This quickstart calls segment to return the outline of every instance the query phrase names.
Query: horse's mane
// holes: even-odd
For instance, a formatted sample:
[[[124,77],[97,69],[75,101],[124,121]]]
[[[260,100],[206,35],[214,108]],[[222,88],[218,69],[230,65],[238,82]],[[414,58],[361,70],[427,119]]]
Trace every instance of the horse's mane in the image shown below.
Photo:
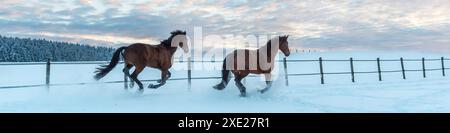
[[[162,45],[169,47],[171,47],[171,41],[173,38],[174,37],[178,35],[186,35],[186,31],[176,30],[171,32],[171,36],[169,38],[162,41],[161,42]]]
[[[279,42],[282,42],[287,41],[288,35],[283,35],[285,36],[278,36]],[[268,50],[272,49],[271,48],[272,43],[271,42],[272,39],[270,39],[266,44]]]

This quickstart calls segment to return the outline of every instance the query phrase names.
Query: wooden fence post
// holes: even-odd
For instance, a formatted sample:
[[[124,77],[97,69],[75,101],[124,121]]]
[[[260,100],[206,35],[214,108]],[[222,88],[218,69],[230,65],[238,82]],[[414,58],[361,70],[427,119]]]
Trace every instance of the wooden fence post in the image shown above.
[[[404,66],[404,62],[403,58],[400,58],[401,65],[402,71],[403,80],[404,79],[406,79],[405,71]]]
[[[380,62],[380,58],[377,58],[377,65],[378,69],[379,81],[382,81],[381,71]]]
[[[350,64],[351,70],[352,82],[355,82],[354,72],[353,59],[354,58],[350,58]]]
[[[285,85],[288,86],[289,85],[288,80],[287,64],[287,62],[286,58],[283,58],[284,71],[285,79]]]
[[[128,89],[128,84],[127,86],[128,82],[128,78],[126,74],[124,72],[124,89],[128,90],[126,89]],[[126,63],[124,61],[124,67],[127,67]]]
[[[319,60],[320,70],[321,80],[321,84],[324,84],[324,75],[323,70],[322,57],[320,57]]]
[[[445,76],[445,70],[444,61],[444,57],[441,57],[442,73],[442,75]]]
[[[422,65],[423,77],[426,78],[426,73],[425,70],[426,72],[425,65],[425,58],[422,58]]]
[[[49,89],[50,83],[50,58],[47,58],[46,67],[46,83],[47,89]]]
[[[188,80],[188,88],[190,91],[191,87],[191,57],[188,57],[187,61],[188,65],[187,63],[188,67],[188,73],[187,71],[188,76],[187,74],[188,78],[187,76]]]

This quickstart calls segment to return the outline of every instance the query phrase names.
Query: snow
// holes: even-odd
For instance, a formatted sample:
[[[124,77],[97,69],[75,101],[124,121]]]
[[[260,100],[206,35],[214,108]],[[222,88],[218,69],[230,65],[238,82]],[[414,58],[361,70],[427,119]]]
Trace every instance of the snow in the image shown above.
[[[102,82],[123,80],[122,66],[118,66],[108,75],[98,82],[92,79],[94,68],[98,66],[94,64],[82,64],[77,65],[59,64],[51,66],[51,84],[78,83],[89,83],[81,85],[56,85],[49,88],[43,87],[36,87],[5,89],[0,89],[0,112],[356,112],[450,112],[450,86],[449,77],[443,77],[440,70],[427,72],[427,78],[422,78],[422,72],[407,72],[405,81],[400,73],[382,73],[383,81],[378,81],[377,73],[369,74],[355,74],[356,83],[352,83],[350,74],[336,75],[325,75],[325,84],[321,85],[319,75],[311,76],[289,76],[289,86],[285,86],[284,76],[281,64],[277,66],[279,74],[271,90],[264,94],[260,94],[256,91],[265,87],[265,83],[259,77],[248,77],[245,81],[249,97],[239,97],[239,92],[233,81],[222,92],[211,88],[221,80],[219,79],[212,79],[192,80],[192,88],[188,89],[186,80],[169,80],[165,86],[155,89],[146,89],[143,95],[136,94],[136,87],[128,90],[123,90],[123,83],[113,83],[103,84]],[[410,59],[450,57],[447,53],[389,52],[364,51],[363,52],[333,52],[299,53],[291,55],[288,59],[317,59],[321,57],[325,59],[347,59],[351,57],[355,59],[397,59],[401,58]],[[5,75],[0,77],[0,86],[31,85],[45,83],[45,65],[24,65],[20,66],[0,65],[0,72]],[[192,77],[219,76],[220,63],[201,64],[197,63],[192,73]],[[289,62],[288,67],[288,73],[315,73],[319,71],[318,62]],[[324,62],[324,72],[350,72],[349,62]],[[377,71],[376,62],[354,62],[355,71]],[[172,78],[186,78],[187,72],[179,68],[187,65],[183,63],[176,63],[172,73]],[[158,70],[146,68],[139,79],[158,79],[160,74]],[[382,62],[382,70],[401,70],[399,62]],[[405,62],[405,69],[421,69],[421,62]],[[431,61],[426,64],[427,69],[437,68],[441,67],[440,61]],[[446,61],[448,67],[450,67],[450,61]],[[144,82],[145,87],[150,82]]]

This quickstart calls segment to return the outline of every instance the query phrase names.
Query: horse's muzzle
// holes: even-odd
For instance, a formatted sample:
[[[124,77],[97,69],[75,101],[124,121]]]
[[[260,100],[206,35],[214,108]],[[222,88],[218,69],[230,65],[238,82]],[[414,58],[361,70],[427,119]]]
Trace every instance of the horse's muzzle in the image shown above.
[[[287,57],[290,55],[290,52],[288,52],[283,54]]]

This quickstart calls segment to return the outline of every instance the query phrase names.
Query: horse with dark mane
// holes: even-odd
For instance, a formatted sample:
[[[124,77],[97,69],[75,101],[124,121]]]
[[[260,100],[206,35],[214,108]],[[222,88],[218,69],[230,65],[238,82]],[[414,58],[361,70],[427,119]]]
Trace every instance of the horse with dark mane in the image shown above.
[[[231,53],[226,56],[223,62],[222,71],[222,79],[221,83],[217,84],[213,88],[220,90],[224,89],[228,83],[230,79],[230,71],[234,74],[235,78],[235,84],[239,89],[241,94],[240,95],[244,97],[246,96],[246,90],[245,86],[241,82],[241,80],[251,73],[254,74],[264,74],[267,86],[267,87],[258,92],[264,93],[272,86],[271,71],[273,70],[275,59],[275,55],[279,50],[283,52],[285,56],[290,56],[290,51],[288,45],[287,36],[280,36],[272,39],[268,41],[266,45],[256,50],[241,49],[235,50]]]
[[[159,69],[161,72],[161,80],[158,80],[159,84],[150,84],[147,88],[157,88],[165,84],[168,79],[170,78],[171,74],[168,69],[172,67],[172,58],[177,49],[177,47],[181,47],[186,54],[188,51],[186,32],[184,31],[177,30],[172,32],[171,31],[171,35],[168,39],[161,41],[160,45],[152,45],[140,43],[135,43],[128,46],[124,46],[119,48],[115,51],[111,60],[108,65],[103,65],[99,68],[97,68],[96,75],[93,77],[97,80],[101,79],[106,75],[117,65],[120,58],[121,53],[124,59],[125,67],[123,70],[124,74],[129,77],[131,81],[130,86],[133,87],[135,81],[139,88],[138,92],[141,93],[143,92],[143,84],[137,79],[138,75],[142,72],[145,67],[149,67]],[[130,75],[129,71],[132,67],[136,67],[135,68],[134,72]]]

